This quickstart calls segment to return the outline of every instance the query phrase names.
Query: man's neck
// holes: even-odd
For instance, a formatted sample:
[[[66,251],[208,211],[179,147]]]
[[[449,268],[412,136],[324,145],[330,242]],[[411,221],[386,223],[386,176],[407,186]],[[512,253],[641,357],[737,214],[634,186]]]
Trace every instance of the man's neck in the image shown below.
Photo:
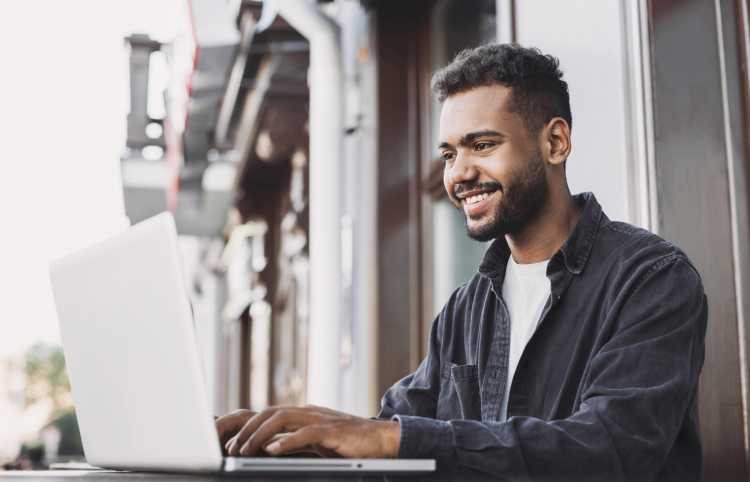
[[[522,232],[512,235],[506,235],[506,240],[514,260],[520,264],[526,264],[540,262],[551,258],[563,245],[575,227],[580,215],[579,209],[569,191],[566,189],[557,196],[551,192],[546,205],[537,219],[526,227]]]

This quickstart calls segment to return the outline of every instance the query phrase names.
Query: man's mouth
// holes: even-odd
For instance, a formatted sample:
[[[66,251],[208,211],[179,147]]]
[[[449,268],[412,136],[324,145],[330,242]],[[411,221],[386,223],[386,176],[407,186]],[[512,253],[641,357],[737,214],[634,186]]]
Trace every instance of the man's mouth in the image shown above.
[[[490,192],[486,192],[467,197],[463,199],[462,200],[462,204],[465,205],[472,205],[477,203],[483,200],[488,198],[491,194]]]
[[[501,191],[497,190],[492,190],[470,195],[461,199],[461,204],[465,214],[469,217],[476,217],[480,216],[490,208],[491,202],[491,198],[497,193]]]

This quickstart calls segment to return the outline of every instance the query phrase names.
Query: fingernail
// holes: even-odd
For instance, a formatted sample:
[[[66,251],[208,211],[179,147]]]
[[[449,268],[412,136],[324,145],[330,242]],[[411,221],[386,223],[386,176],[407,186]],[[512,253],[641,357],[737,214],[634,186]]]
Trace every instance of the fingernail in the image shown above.
[[[265,451],[270,453],[273,454],[277,453],[280,449],[280,444],[278,441],[272,443],[267,446],[266,445]]]

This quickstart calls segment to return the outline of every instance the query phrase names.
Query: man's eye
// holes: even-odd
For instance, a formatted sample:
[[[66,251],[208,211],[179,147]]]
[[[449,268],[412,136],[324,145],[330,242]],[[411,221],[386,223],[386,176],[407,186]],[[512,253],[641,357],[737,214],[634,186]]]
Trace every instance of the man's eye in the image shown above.
[[[481,150],[487,149],[493,145],[493,143],[489,142],[479,142],[475,144],[474,145],[474,149],[478,151]]]
[[[454,153],[450,152],[443,152],[441,155],[442,159],[447,162],[448,161],[452,160],[454,157]]]

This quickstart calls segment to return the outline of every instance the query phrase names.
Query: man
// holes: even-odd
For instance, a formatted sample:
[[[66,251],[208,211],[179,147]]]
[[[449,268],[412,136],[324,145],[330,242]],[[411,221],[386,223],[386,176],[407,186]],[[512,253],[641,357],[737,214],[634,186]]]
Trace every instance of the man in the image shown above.
[[[415,372],[394,385],[384,396],[379,420],[363,419],[316,407],[277,407],[255,414],[243,410],[220,418],[216,425],[230,455],[280,454],[311,447],[348,457],[431,457],[443,465],[462,466],[507,478],[595,478],[599,480],[699,480],[702,467],[697,415],[697,385],[704,354],[707,304],[699,274],[679,248],[640,228],[609,220],[591,193],[570,196],[564,167],[571,150],[571,117],[567,87],[555,59],[536,50],[508,45],[491,45],[464,52],[433,78],[433,87],[442,103],[439,146],[445,162],[444,185],[451,200],[465,215],[468,234],[478,240],[493,240],[476,275],[454,292],[432,326],[428,355]]]

